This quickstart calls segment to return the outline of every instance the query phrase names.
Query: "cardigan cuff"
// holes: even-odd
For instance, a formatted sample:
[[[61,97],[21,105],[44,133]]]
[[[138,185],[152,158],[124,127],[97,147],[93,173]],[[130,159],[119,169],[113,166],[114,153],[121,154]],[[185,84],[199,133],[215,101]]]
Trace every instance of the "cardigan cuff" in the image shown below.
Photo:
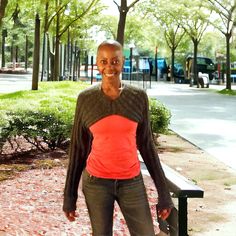
[[[63,210],[65,212],[71,212],[76,210],[76,204],[77,198],[69,197],[64,197]]]

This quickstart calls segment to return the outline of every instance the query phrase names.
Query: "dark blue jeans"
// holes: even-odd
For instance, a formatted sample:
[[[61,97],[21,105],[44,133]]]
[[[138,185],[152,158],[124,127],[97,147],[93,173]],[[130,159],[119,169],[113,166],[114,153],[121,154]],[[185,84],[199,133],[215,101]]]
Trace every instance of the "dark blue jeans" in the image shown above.
[[[149,205],[143,179],[141,174],[134,178],[125,180],[119,180],[99,178],[89,175],[86,169],[83,173],[83,181],[82,188],[85,198],[91,222],[93,234],[95,236],[112,236],[113,218],[114,204],[116,200],[126,221],[129,231],[132,236],[154,236],[154,229]]]

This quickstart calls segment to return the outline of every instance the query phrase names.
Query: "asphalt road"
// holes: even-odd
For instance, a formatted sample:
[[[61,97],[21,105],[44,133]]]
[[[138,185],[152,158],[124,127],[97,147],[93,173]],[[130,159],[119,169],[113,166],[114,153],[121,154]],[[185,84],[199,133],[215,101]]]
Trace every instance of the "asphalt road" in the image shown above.
[[[189,85],[183,84],[175,84],[157,83],[152,86],[152,89],[148,89],[147,92],[149,96],[155,97],[163,103],[170,109],[172,114],[171,123],[171,129],[183,137],[226,164],[236,170],[236,96],[227,96],[216,93],[217,90],[225,88],[225,86],[211,85],[209,89],[203,88],[189,87]],[[231,88],[236,90],[236,84]]]
[[[31,89],[32,81],[32,74],[1,74],[0,72],[0,93],[9,93],[22,90],[29,90]]]

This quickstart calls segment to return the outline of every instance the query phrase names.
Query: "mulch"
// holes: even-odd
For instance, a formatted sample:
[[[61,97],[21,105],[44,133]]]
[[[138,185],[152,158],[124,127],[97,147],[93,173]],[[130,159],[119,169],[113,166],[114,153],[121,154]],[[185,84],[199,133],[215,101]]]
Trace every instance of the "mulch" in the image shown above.
[[[78,217],[75,222],[70,222],[66,219],[62,210],[63,195],[63,191],[66,175],[66,169],[63,167],[56,167],[52,169],[36,169],[18,173],[14,179],[7,180],[0,183],[0,236],[8,236],[12,235],[27,236],[53,236],[57,235],[64,236],[86,236],[91,235],[91,229],[87,210],[81,189],[79,186],[78,194],[77,209]],[[156,222],[156,214],[155,205],[157,202],[157,194],[153,183],[149,176],[144,175],[144,180],[155,225],[156,232],[160,231]],[[113,236],[126,236],[130,235],[127,228],[125,221],[117,205],[116,204],[114,215],[114,231]]]

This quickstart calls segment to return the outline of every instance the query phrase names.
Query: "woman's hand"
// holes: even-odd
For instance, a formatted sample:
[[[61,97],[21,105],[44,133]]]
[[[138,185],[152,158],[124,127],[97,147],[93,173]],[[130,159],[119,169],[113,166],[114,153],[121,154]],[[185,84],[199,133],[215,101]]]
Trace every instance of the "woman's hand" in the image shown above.
[[[71,222],[75,221],[75,218],[78,216],[75,211],[71,211],[73,212],[64,212],[66,217],[67,217],[67,219]]]
[[[158,210],[158,217],[164,220],[166,220],[170,214],[171,212],[171,208],[166,208],[168,209],[164,209]]]

